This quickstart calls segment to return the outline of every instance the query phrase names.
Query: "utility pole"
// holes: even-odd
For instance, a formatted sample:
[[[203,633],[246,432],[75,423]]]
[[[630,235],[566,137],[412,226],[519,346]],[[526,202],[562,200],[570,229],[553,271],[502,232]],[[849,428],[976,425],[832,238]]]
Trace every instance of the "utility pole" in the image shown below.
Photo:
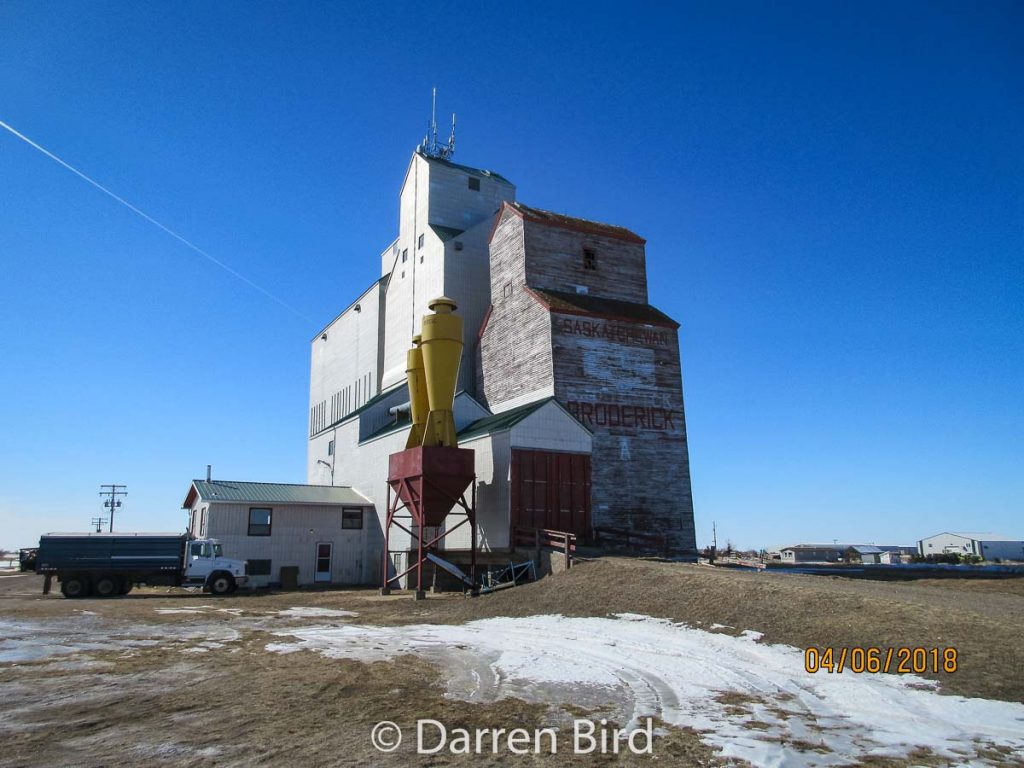
[[[106,518],[100,517],[95,517],[91,519],[91,525],[95,527],[95,532],[99,533],[102,532],[102,525],[106,522]]]
[[[716,525],[713,520],[713,541],[710,562],[714,563],[717,557],[717,536]]]
[[[116,509],[122,507],[122,502],[117,497],[127,495],[127,491],[122,489],[126,489],[127,485],[109,484],[101,484],[100,496],[110,496],[104,503],[104,507],[109,509],[110,513],[110,521],[109,532],[113,532],[114,513]]]

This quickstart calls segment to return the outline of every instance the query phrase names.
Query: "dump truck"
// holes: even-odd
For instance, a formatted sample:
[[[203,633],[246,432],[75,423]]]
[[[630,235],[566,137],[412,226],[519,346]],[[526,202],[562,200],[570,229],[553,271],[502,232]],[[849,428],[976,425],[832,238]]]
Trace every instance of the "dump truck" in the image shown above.
[[[180,586],[187,585],[202,586],[205,590],[219,596],[230,593],[248,581],[247,561],[224,558],[221,543],[212,539],[193,539],[189,534],[135,533],[52,533],[41,536],[35,571],[46,576],[44,594],[49,592],[52,578],[57,577],[63,595],[68,598],[97,597],[113,597],[128,594],[135,584]]]

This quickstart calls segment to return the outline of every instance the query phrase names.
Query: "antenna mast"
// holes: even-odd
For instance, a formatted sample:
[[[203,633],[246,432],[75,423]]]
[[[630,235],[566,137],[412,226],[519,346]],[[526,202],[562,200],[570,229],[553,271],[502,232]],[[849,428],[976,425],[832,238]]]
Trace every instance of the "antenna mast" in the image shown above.
[[[452,114],[452,130],[447,144],[438,143],[436,116],[436,86],[432,90],[432,113],[427,132],[419,148],[420,152],[426,156],[443,159],[449,159],[455,154],[455,113]]]

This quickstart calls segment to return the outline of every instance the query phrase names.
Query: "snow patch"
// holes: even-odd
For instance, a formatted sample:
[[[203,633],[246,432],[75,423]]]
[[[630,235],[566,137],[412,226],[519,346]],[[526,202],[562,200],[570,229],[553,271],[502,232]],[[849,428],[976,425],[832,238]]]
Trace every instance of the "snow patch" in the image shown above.
[[[198,607],[194,608],[156,608],[155,612],[162,615],[183,614],[200,614],[204,612],[201,608]]]
[[[848,764],[852,758],[884,754],[903,755],[920,746],[965,763],[964,750],[981,743],[1007,747],[1024,758],[1024,704],[938,695],[935,682],[914,676],[805,673],[802,651],[790,646],[759,643],[760,634],[748,631],[738,637],[626,613],[618,618],[569,618],[557,615],[480,620],[457,626],[442,625],[303,627],[274,632],[293,641],[267,644],[267,650],[285,654],[306,649],[331,657],[371,662],[413,653],[442,666],[448,675],[448,695],[471,701],[489,701],[510,696],[554,705],[569,703],[594,709],[613,704],[615,720],[637,726],[643,716],[657,716],[672,724],[698,729],[704,741],[721,749],[722,756],[746,759],[757,765],[820,766]],[[979,755],[972,764],[985,764]]]
[[[335,617],[353,617],[358,616],[358,613],[346,610],[311,607],[294,607],[278,612],[278,615],[293,618],[312,618]]]
[[[44,661],[54,657],[73,655],[80,661],[85,661],[89,652],[123,650],[197,642],[208,647],[217,647],[237,641],[241,635],[235,629],[217,625],[122,624],[114,628],[94,617],[78,616],[70,620],[41,622],[0,619],[0,663],[28,663]]]

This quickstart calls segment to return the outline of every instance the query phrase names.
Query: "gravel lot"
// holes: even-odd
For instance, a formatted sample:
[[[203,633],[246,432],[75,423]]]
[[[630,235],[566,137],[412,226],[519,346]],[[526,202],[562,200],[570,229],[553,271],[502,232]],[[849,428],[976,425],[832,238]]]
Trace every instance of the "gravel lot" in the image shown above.
[[[439,669],[416,657],[368,664],[309,653],[267,653],[279,629],[346,622],[345,611],[357,613],[360,624],[452,624],[492,617],[549,614],[602,617],[618,613],[648,614],[730,633],[752,630],[764,633],[764,641],[797,646],[957,646],[961,671],[933,676],[949,694],[1024,702],[1024,579],[981,581],[866,582],[827,577],[759,574],[651,561],[610,558],[587,563],[538,583],[476,599],[442,594],[417,603],[404,593],[381,598],[374,589],[238,594],[224,598],[163,588],[141,589],[124,598],[73,600],[41,595],[41,578],[31,575],[0,575],[0,622],[5,634],[0,672],[2,765],[292,765],[505,764],[509,758],[437,756],[419,759],[404,748],[387,757],[372,750],[367,733],[382,718],[402,723],[427,715],[464,728],[549,725],[554,717],[581,714],[569,705],[554,715],[549,707],[512,698],[476,705],[446,697]],[[652,757],[575,757],[568,755],[514,758],[517,764],[597,765],[606,764],[721,765],[738,763],[720,758],[691,729],[668,727]],[[953,764],[926,752],[901,759],[877,758],[861,764],[884,766]],[[994,765],[1021,765],[1020,756],[994,750],[987,758]]]

